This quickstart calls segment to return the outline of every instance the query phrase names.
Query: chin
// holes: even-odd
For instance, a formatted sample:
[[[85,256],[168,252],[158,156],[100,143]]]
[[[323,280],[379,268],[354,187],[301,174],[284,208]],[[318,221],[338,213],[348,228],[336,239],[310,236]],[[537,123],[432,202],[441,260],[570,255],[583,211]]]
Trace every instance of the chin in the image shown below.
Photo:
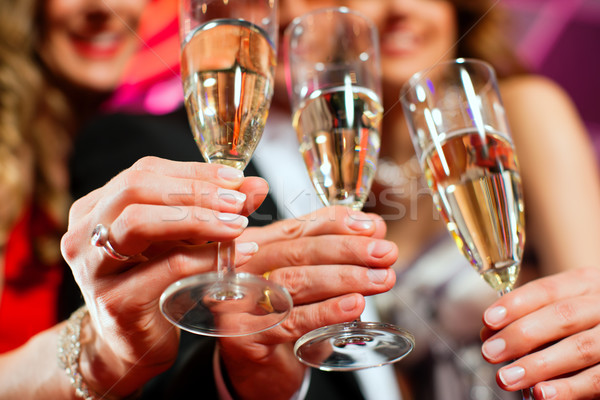
[[[95,74],[85,75],[80,74],[76,76],[72,76],[68,79],[64,79],[63,81],[66,85],[71,87],[81,94],[87,93],[92,96],[99,95],[106,95],[111,93],[118,87],[121,82],[119,78],[109,77],[103,77]]]

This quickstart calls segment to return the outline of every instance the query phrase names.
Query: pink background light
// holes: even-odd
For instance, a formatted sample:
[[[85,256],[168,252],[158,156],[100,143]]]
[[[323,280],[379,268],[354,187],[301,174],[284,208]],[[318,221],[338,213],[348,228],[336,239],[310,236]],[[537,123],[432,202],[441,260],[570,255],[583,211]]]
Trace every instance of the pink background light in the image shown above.
[[[572,97],[588,128],[600,161],[600,0],[505,0],[500,3],[508,7],[512,12],[517,23],[517,31],[514,36],[518,54],[533,70],[558,82]]]

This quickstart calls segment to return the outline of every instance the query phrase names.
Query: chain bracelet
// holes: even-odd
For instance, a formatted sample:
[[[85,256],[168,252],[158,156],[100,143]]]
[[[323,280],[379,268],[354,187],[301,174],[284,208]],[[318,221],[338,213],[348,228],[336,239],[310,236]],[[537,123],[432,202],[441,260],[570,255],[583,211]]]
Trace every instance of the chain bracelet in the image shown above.
[[[101,398],[89,388],[79,371],[79,360],[81,353],[81,347],[80,338],[82,321],[88,314],[87,306],[82,306],[71,315],[66,324],[61,331],[58,338],[58,344],[57,353],[59,366],[63,369],[69,378],[77,396],[85,400],[97,400]]]
[[[63,329],[59,332],[57,350],[58,364],[65,372],[69,378],[77,396],[85,400],[104,400],[117,399],[113,396],[101,395],[94,392],[87,384],[83,378],[79,370],[79,361],[81,353],[81,345],[80,341],[82,321],[89,314],[86,306],[82,306],[71,315]],[[139,398],[142,392],[142,387],[139,390],[122,400]]]

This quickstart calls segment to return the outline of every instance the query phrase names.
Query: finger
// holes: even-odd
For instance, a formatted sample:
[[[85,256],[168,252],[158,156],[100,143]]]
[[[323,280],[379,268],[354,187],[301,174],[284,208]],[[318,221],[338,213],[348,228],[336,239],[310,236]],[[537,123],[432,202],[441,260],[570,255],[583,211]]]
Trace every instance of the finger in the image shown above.
[[[157,302],[160,296],[166,288],[174,282],[189,276],[216,271],[217,263],[217,243],[210,243],[202,246],[181,246],[151,261],[139,265],[120,274],[120,279],[125,282],[124,288],[126,292],[131,293],[136,292],[140,302],[145,303]],[[256,243],[235,242],[236,263],[242,263],[258,251]],[[145,291],[139,291],[139,287],[144,287]]]
[[[510,323],[540,308],[558,301],[564,299],[597,291],[596,283],[600,278],[600,270],[593,268],[583,268],[538,279],[527,284],[503,296],[493,304],[485,311],[483,321],[490,329],[498,330],[506,326]]]
[[[390,290],[395,282],[395,272],[390,268],[369,268],[347,265],[327,265],[318,267],[313,266],[285,268],[277,269],[270,273],[269,279],[285,287],[293,298],[294,306],[317,302],[351,293],[358,293],[365,296],[377,294]]]
[[[600,360],[600,327],[595,327],[564,339],[548,347],[532,353],[503,368],[498,371],[498,377],[504,389],[513,390],[533,386],[535,383],[545,381],[581,370],[597,364]]]
[[[109,220],[127,205],[136,203],[177,206],[196,205],[224,212],[240,212],[247,198],[246,194],[239,191],[223,187],[208,181],[169,177],[143,171],[132,171],[120,175],[108,184],[99,194],[101,197],[94,208],[102,211],[104,219]],[[260,182],[254,179],[255,185]]]
[[[238,207],[244,201],[239,201],[239,188],[246,180],[241,171],[225,166],[204,163],[178,162],[152,157],[145,157],[137,162],[130,168],[119,174],[103,187],[92,192],[80,200],[77,204],[75,217],[87,213],[100,201],[109,198],[112,204],[116,198],[128,202],[145,202],[151,204],[198,204],[202,201],[207,206],[213,204],[226,207],[232,203]],[[261,192],[266,192],[267,188],[266,182],[259,178],[251,178],[255,186],[262,181]]]
[[[499,331],[490,329],[487,327],[485,326],[481,328],[480,333],[480,338],[483,343]]]
[[[163,252],[179,244],[178,242],[205,242],[210,237],[220,240],[228,240],[237,237],[247,224],[247,218],[236,214],[220,213],[200,208],[182,208],[174,209],[170,207],[143,205],[138,204],[126,208],[123,213],[114,221],[108,232],[108,239],[115,251],[121,254],[132,256],[149,251],[147,255],[155,256],[157,247],[161,247]],[[93,229],[92,224],[82,223],[67,230],[61,241],[61,251],[66,261],[71,265],[86,264],[86,274],[93,276],[110,274],[128,268],[142,260],[137,257],[126,262],[115,260],[107,256],[102,248],[93,246],[90,242]]]
[[[262,362],[270,356],[274,345],[279,344],[292,344],[300,337],[308,332],[324,326],[356,320],[362,312],[365,302],[363,297],[357,294],[343,296],[318,303],[294,307],[287,318],[279,325],[259,334],[242,337],[230,338],[219,338],[224,350],[232,348],[238,358],[242,352],[245,357]]]
[[[351,210],[346,207],[329,207],[321,209],[315,213],[303,217],[276,222],[266,227],[249,229],[244,234],[244,240],[254,240],[262,246],[266,244],[303,237],[331,234],[341,234],[360,235],[381,238],[385,236],[385,224],[379,216]]]
[[[170,176],[170,177],[209,181],[224,187],[235,188],[239,187],[244,176],[243,171],[221,164],[213,164],[202,162],[184,162],[176,161],[150,156],[139,159],[129,170],[151,172],[157,175]]]
[[[215,164],[192,162],[178,162],[151,156],[140,159],[129,168],[119,174],[111,180],[111,183],[121,177],[130,173],[135,175],[139,172],[143,172],[150,175],[172,177],[211,182],[220,186],[232,189],[238,188],[243,179],[243,172],[230,167]],[[90,208],[94,205],[97,200],[105,195],[105,187],[98,188],[86,196],[83,204]]]
[[[261,274],[282,267],[293,266],[339,264],[347,264],[374,267],[390,267],[398,257],[398,250],[396,244],[390,241],[361,236],[339,235],[325,235],[317,237],[305,237],[284,242],[280,242],[269,245],[260,244],[262,251],[253,258],[245,267],[255,273]]]
[[[491,362],[499,362],[516,358],[528,353],[535,349],[571,335],[588,329],[598,325],[600,321],[597,310],[597,305],[600,300],[600,295],[590,295],[565,299],[540,309],[514,322],[490,338],[483,344],[482,351],[485,358]]]
[[[256,338],[260,342],[271,345],[277,343],[282,343],[293,342],[301,336],[308,332],[321,327],[355,320],[359,318],[364,308],[365,302],[364,297],[358,294],[349,294],[316,303],[306,305],[294,306],[288,317],[279,325],[267,331],[261,333],[262,338]]]
[[[600,398],[600,366],[596,365],[569,377],[543,382],[536,385],[534,391],[535,398],[558,400],[583,400]]]
[[[349,294],[347,295],[312,304],[295,307],[291,314],[281,325],[281,329],[285,330],[287,334],[294,338],[300,337],[306,333],[320,327],[351,321],[357,319],[364,309],[365,301],[363,296],[356,294]]]
[[[269,187],[264,179],[255,177],[246,177],[244,180],[238,190],[245,195],[246,199],[243,204],[241,214],[247,216],[253,213],[262,203],[268,195]]]
[[[246,217],[236,214],[217,212],[199,207],[172,207],[136,204],[127,207],[112,223],[110,227],[109,238],[115,250],[122,254],[132,255],[144,252],[153,242],[172,241],[185,241],[193,243],[202,243],[208,241],[220,241],[233,240],[242,233],[249,221]]]

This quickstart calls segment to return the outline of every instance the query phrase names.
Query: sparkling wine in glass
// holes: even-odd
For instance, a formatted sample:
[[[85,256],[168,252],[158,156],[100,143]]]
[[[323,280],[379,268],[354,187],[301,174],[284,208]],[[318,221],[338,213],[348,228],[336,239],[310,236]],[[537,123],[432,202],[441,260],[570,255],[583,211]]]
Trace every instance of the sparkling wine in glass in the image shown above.
[[[429,186],[433,193],[434,202],[458,248],[483,279],[502,296],[512,290],[519,274],[525,240],[525,224],[523,194],[518,162],[493,68],[483,61],[462,58],[439,63],[426,70],[417,73],[403,86],[401,100],[414,147]],[[532,392],[528,389],[523,391],[523,399],[533,399]]]
[[[346,8],[331,8],[312,12],[295,19],[285,32],[286,66],[287,80],[293,114],[293,123],[299,139],[301,153],[314,186],[324,205],[343,205],[359,211],[367,198],[375,173],[380,144],[380,128],[383,111],[381,103],[381,90],[377,31],[371,22],[361,15]],[[355,370],[388,364],[399,360],[408,354],[414,346],[414,339],[411,334],[392,325],[358,320],[351,322],[322,327],[308,333],[296,341],[294,351],[299,360],[310,366],[329,371]]]
[[[222,164],[243,170],[249,161],[262,135],[273,93],[278,25],[277,20],[277,2],[273,0],[180,0],[181,70],[187,114],[194,136],[203,156],[208,162]],[[160,301],[161,312],[173,323],[183,329],[194,333],[212,336],[239,336],[260,332],[278,325],[289,313],[292,307],[291,296],[284,288],[261,277],[235,271],[234,241],[219,243],[217,272],[188,277],[171,284],[163,294]]]

